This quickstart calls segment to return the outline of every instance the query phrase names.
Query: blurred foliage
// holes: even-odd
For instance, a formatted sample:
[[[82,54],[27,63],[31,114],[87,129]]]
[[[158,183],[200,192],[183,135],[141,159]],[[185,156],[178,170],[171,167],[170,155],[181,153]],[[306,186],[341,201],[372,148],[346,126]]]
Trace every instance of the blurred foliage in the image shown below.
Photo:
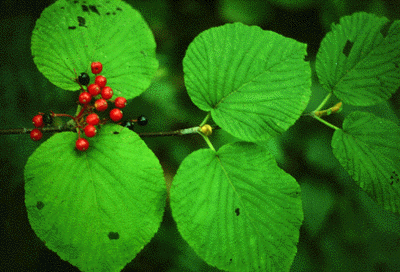
[[[303,117],[283,135],[265,144],[275,154],[280,166],[297,179],[303,190],[305,220],[302,227],[298,251],[291,271],[400,271],[400,217],[381,209],[355,184],[333,156],[330,145],[333,130],[308,117]],[[261,27],[308,44],[308,51],[312,66],[321,41],[332,23],[337,23],[340,17],[360,10],[386,16],[391,20],[400,19],[400,6],[398,0],[314,0],[292,1],[283,0],[253,1],[221,0],[217,1],[193,0],[137,0],[128,2],[142,13],[152,29],[156,38],[158,55],[161,65],[153,84],[148,91],[131,101],[124,113],[134,118],[144,113],[151,119],[148,126],[134,128],[139,131],[168,131],[198,125],[206,115],[193,105],[185,90],[182,71],[182,60],[188,45],[201,31],[229,22],[240,21],[247,24],[256,24]],[[42,76],[34,65],[30,51],[30,39],[34,24],[43,9],[54,1],[2,0],[0,6],[0,129],[32,127],[31,118],[40,110],[75,114],[77,94],[57,89]],[[23,171],[26,161],[40,143],[31,141],[28,135],[3,135],[0,150],[0,233],[1,271],[78,271],[47,248],[35,235],[28,222],[24,202]],[[168,206],[160,229],[152,241],[123,271],[219,271],[204,263],[179,235]],[[168,186],[180,163],[190,152],[207,146],[199,135],[179,137],[143,138],[159,158],[164,169]],[[391,120],[399,124],[400,112],[400,95],[398,91],[388,102],[361,109]],[[314,79],[312,89],[313,95],[306,112],[315,108],[326,94]],[[235,138],[219,130],[211,138],[216,148]],[[344,105],[343,113],[325,118],[331,123],[340,126],[344,116],[356,108]]]

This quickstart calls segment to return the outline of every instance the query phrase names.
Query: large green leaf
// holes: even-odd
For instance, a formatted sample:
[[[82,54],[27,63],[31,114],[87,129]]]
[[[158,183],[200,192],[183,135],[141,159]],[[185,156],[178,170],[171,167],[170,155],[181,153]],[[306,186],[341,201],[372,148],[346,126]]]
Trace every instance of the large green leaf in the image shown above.
[[[366,106],[376,104],[388,99],[397,89],[400,85],[400,21],[396,21],[390,24],[387,18],[361,12],[341,18],[339,25],[333,25],[331,30],[323,40],[317,55],[316,66],[317,74],[321,83],[329,92],[333,92],[338,98],[349,104],[360,106]]]
[[[288,271],[296,253],[296,247],[299,237],[299,230],[303,217],[299,185],[293,178],[278,167],[272,155],[262,148],[252,143],[239,142],[224,146],[217,152],[207,149],[198,150],[189,155],[182,163],[173,181],[170,194],[172,214],[177,223],[179,232],[200,257],[210,264],[224,270],[233,271]]]
[[[120,131],[122,127],[117,125],[107,125],[100,129],[98,135],[90,140],[90,147],[86,152],[80,152],[75,149],[76,133],[66,132],[56,134],[43,143],[30,157],[25,168],[25,201],[31,226],[40,239],[44,241],[47,247],[55,252],[63,259],[78,267],[81,271],[120,271],[147,244],[159,228],[165,206],[166,192],[162,169],[156,157],[137,134],[127,129],[116,135],[113,131]]]
[[[271,31],[265,31],[256,26],[247,26],[240,23],[235,23],[209,29],[203,32],[190,44],[183,61],[183,66],[186,86],[191,99],[200,109],[211,112],[213,120],[221,127],[236,137],[248,141],[264,140],[283,132],[287,129],[300,117],[310,98],[311,73],[309,65],[304,59],[306,52],[306,45]]]
[[[99,60],[103,65],[102,75],[106,76],[108,84],[112,87],[117,96],[122,95],[128,99],[139,95],[149,86],[152,78],[158,66],[158,62],[155,58],[155,41],[150,29],[140,14],[125,2],[114,0],[107,1],[103,0],[72,1],[58,0],[57,2],[45,9],[36,23],[32,36],[32,53],[35,63],[40,71],[55,85],[66,90],[79,90],[79,85],[73,81],[75,77],[74,68],[77,73],[90,72],[90,62]]]
[[[400,211],[400,127],[394,123],[385,119],[377,117],[372,114],[364,112],[354,112],[344,119],[343,130],[336,130],[333,136],[332,142],[333,152],[335,156],[362,189],[364,189],[375,201],[385,209],[399,213]]]

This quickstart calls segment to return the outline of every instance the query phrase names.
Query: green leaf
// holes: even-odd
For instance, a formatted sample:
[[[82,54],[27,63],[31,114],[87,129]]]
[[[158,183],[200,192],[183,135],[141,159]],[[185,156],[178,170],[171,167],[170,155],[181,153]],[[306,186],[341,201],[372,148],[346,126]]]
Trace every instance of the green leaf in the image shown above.
[[[331,30],[323,40],[317,55],[316,66],[317,74],[322,85],[345,103],[358,106],[366,106],[376,104],[387,100],[397,89],[400,85],[400,21],[396,21],[390,24],[387,18],[361,12],[341,18],[339,25],[333,25]]]
[[[183,62],[185,82],[189,94],[194,104],[204,111],[211,111],[212,118],[218,125],[236,137],[248,141],[264,140],[285,131],[300,117],[310,98],[311,73],[309,65],[304,59],[306,52],[306,45],[271,31],[265,31],[256,26],[247,26],[240,23],[234,23],[212,28],[203,32],[190,44]]]
[[[367,192],[375,201],[385,209],[390,211],[399,213],[400,209],[400,127],[394,123],[385,119],[377,117],[372,114],[364,112],[352,112],[345,120],[343,124],[343,130],[339,130],[335,131],[332,140],[333,153],[340,163],[348,172],[361,188]]]
[[[155,41],[150,29],[140,14],[125,2],[113,0],[107,1],[92,0],[84,1],[76,1],[58,0],[57,2],[45,9],[36,23],[32,36],[32,53],[34,61],[40,71],[55,85],[66,90],[76,90],[80,87],[74,80],[76,76],[74,69],[78,75],[82,72],[87,72],[91,77],[91,82],[94,82],[94,76],[91,72],[90,65],[92,61],[100,61],[103,65],[102,75],[106,76],[108,85],[112,87],[116,96],[122,95],[128,99],[139,95],[149,86],[159,63],[155,58]]]
[[[172,213],[182,236],[202,259],[211,265],[230,271],[289,271],[292,262],[297,250],[296,246],[299,238],[299,229],[303,219],[303,215],[300,194],[300,187],[295,179],[278,167],[272,155],[256,144],[243,142],[238,142],[233,144],[223,146],[218,152],[207,149],[198,150],[189,155],[180,166],[172,184],[170,195]]]
[[[141,251],[158,230],[162,219],[166,197],[165,184],[161,167],[156,157],[137,134],[127,129],[116,135],[113,131],[120,131],[122,127],[117,125],[107,125],[99,129],[97,137],[91,138],[88,151],[82,152],[75,150],[76,133],[66,132],[56,134],[43,143],[29,158],[25,168],[25,200],[30,224],[39,238],[44,241],[47,247],[55,252],[63,259],[78,267],[81,271],[119,271]]]

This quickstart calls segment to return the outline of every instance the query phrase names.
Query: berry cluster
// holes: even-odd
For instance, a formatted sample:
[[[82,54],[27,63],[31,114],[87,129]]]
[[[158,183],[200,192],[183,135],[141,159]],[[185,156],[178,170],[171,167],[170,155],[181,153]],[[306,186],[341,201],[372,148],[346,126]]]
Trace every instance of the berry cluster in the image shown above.
[[[77,116],[73,116],[66,114],[56,114],[52,112],[51,114],[45,114],[41,113],[33,117],[33,123],[36,128],[32,130],[30,135],[33,140],[37,141],[41,139],[43,135],[41,129],[46,124],[51,124],[53,117],[59,117],[63,116],[72,118],[76,125],[78,136],[76,143],[76,148],[81,151],[86,151],[89,147],[89,143],[86,138],[81,137],[81,131],[83,131],[86,137],[90,138],[95,136],[97,132],[96,126],[107,123],[110,119],[114,122],[119,122],[123,116],[121,109],[126,106],[127,100],[123,97],[118,97],[113,100],[112,101],[113,93],[112,87],[106,86],[107,82],[106,77],[99,75],[102,71],[103,67],[101,62],[93,62],[91,65],[91,70],[94,75],[96,75],[94,83],[89,85],[90,81],[90,76],[86,73],[82,73],[74,80],[81,86],[81,92],[78,99],[82,107]],[[109,118],[100,118],[98,114],[103,114],[107,109],[110,102],[114,104],[116,108],[109,110]],[[133,122],[137,122],[141,125],[143,125],[145,121],[131,120]]]
[[[34,116],[32,120],[33,123],[36,128],[34,129],[30,132],[30,136],[32,140],[37,141],[41,139],[43,135],[42,130],[41,130],[44,126],[45,125],[50,125],[53,123],[53,119],[51,115],[48,113],[39,113],[39,114]]]

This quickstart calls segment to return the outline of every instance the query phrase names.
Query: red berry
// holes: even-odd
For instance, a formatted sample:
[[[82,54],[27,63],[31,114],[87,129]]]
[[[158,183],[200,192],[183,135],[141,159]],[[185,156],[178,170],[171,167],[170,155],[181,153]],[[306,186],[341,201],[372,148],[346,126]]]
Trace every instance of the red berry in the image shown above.
[[[116,108],[110,111],[110,118],[115,122],[116,122],[122,119],[123,115],[122,111],[120,109]]]
[[[39,128],[43,126],[44,124],[43,120],[43,116],[39,114],[39,115],[34,116],[32,120],[33,123],[36,128]]]
[[[95,127],[96,126],[91,125],[87,125],[86,127],[85,125],[84,131],[86,136],[89,137],[94,137],[96,135],[97,131]]]
[[[41,131],[38,129],[37,128],[33,129],[30,133],[30,136],[32,140],[37,141],[41,139],[43,135]]]
[[[105,87],[105,86],[107,82],[107,81],[106,77],[102,76],[103,75],[100,75],[96,76],[95,80],[95,84],[96,84],[100,87],[102,88]]]
[[[88,149],[89,147],[89,143],[86,139],[82,138],[79,138],[76,142],[76,148],[81,151],[84,151]]]
[[[96,96],[96,95],[100,94],[101,90],[101,89],[98,85],[94,84],[90,84],[88,87],[88,91],[92,96]]]
[[[100,99],[96,100],[94,105],[97,110],[100,111],[105,111],[107,109],[108,105],[106,100],[104,99]]]
[[[113,95],[113,90],[109,87],[107,86],[102,89],[101,94],[102,98],[107,99],[105,100],[111,99]]]
[[[79,96],[79,102],[82,104],[87,104],[91,101],[92,97],[90,93],[86,92],[82,92]]]
[[[100,120],[98,115],[94,113],[90,114],[86,117],[86,120],[87,124],[91,125],[95,125],[99,124]]]
[[[93,74],[97,74],[101,73],[102,69],[102,63],[100,62],[92,62],[91,65],[91,70]]]
[[[127,100],[123,97],[117,97],[115,100],[115,106],[119,108],[124,108],[126,106],[127,102]]]

